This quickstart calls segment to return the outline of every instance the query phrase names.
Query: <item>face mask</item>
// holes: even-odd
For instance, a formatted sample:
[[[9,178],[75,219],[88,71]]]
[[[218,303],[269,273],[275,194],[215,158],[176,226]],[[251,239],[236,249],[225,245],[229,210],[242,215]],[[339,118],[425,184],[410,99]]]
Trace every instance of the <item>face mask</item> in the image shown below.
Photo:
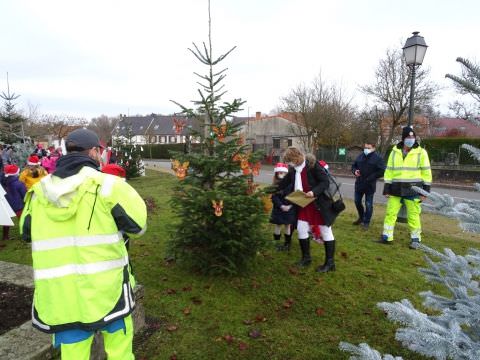
[[[404,141],[404,145],[407,147],[411,148],[414,144],[416,140],[411,138],[406,138]]]
[[[285,177],[285,173],[277,173],[277,177],[280,179],[283,179]]]
[[[366,156],[370,154],[373,150],[372,149],[368,149],[366,148],[362,151],[364,151],[364,153]]]

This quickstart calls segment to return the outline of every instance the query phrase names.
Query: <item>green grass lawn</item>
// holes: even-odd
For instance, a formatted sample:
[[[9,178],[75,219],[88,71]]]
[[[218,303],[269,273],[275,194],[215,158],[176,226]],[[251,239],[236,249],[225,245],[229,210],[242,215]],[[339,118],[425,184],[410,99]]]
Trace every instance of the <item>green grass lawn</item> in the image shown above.
[[[314,264],[310,268],[298,270],[293,264],[299,257],[298,243],[294,241],[291,253],[277,253],[272,246],[257,257],[249,272],[239,277],[207,277],[191,273],[176,264],[165,261],[165,243],[168,238],[168,225],[176,220],[167,204],[176,178],[168,174],[149,171],[146,178],[132,180],[131,184],[145,197],[153,197],[158,207],[149,216],[148,231],[142,238],[132,241],[130,251],[137,280],[145,286],[145,307],[147,316],[158,320],[158,330],[135,350],[138,359],[170,359],[175,353],[177,359],[347,359],[349,355],[338,350],[338,342],[345,341],[354,343],[367,342],[380,351],[402,356],[406,359],[424,359],[402,348],[394,338],[395,329],[399,326],[388,321],[382,311],[376,308],[376,303],[382,301],[395,301],[407,298],[421,308],[420,291],[439,288],[427,283],[417,269],[425,265],[422,252],[408,249],[408,232],[405,224],[397,224],[395,245],[389,246],[375,243],[381,232],[384,207],[376,205],[373,225],[368,233],[350,224],[356,218],[353,202],[347,202],[347,209],[338,219],[334,226],[334,233],[337,240],[336,264],[337,272],[318,275],[313,269],[324,260],[324,247],[312,242]],[[463,255],[469,247],[478,247],[480,236],[462,233],[455,221],[430,214],[423,214],[424,244],[437,249],[447,247]],[[13,239],[0,250],[0,260],[26,264],[31,263],[29,245]],[[269,238],[272,230],[266,224]]]

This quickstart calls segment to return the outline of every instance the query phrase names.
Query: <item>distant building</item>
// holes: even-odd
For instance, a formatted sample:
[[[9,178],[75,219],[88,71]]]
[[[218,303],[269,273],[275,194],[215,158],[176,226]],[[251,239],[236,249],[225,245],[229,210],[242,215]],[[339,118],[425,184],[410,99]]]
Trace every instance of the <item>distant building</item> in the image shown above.
[[[467,120],[458,118],[445,117],[434,120],[431,125],[430,132],[430,137],[459,137],[480,138],[480,127]]]

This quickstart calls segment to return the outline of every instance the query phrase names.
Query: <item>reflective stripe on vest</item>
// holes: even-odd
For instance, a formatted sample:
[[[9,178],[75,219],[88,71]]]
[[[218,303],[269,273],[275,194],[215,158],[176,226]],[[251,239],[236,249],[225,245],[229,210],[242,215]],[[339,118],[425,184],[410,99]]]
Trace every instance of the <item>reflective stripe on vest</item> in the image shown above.
[[[32,244],[32,251],[44,251],[58,249],[75,246],[90,246],[106,244],[114,244],[119,242],[123,238],[120,232],[114,234],[100,235],[76,236],[62,237],[39,241],[34,241]]]
[[[34,276],[35,280],[40,280],[58,278],[74,274],[77,275],[82,275],[93,274],[126,266],[128,263],[128,256],[119,259],[107,261],[103,261],[94,263],[86,264],[70,264],[62,266],[46,269],[34,269]]]
[[[114,313],[112,313],[103,318],[105,322],[107,322],[112,319],[119,317],[126,314],[130,311],[129,292],[129,287],[127,284],[123,284],[123,291],[125,307],[122,309]]]

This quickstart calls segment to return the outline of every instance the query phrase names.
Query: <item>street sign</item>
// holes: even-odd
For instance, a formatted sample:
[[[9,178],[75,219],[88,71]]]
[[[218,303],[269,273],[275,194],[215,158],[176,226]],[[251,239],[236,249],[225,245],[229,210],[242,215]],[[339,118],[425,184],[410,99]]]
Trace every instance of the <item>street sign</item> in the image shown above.
[[[339,155],[346,155],[346,148],[339,148],[338,151]]]

